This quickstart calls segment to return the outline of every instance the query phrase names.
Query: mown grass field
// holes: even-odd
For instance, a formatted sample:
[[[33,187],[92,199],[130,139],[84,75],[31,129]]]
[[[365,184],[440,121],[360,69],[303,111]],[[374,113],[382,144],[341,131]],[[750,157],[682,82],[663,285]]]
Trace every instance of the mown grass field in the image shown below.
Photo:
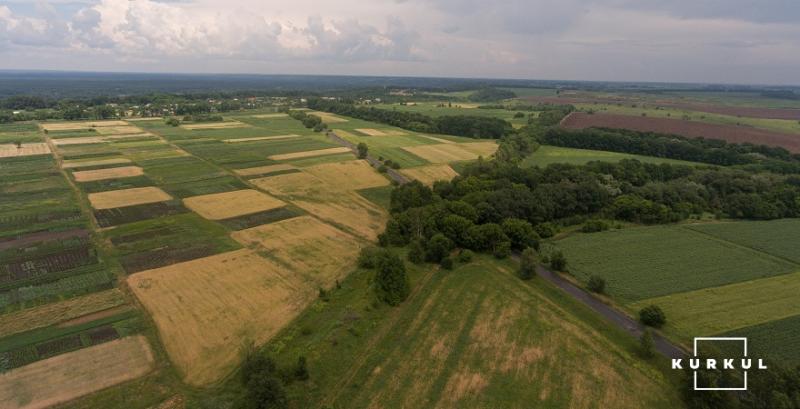
[[[291,364],[301,354],[308,358],[311,380],[305,383],[293,383],[289,390],[293,408],[318,407],[457,407],[461,408],[520,407],[580,408],[585,407],[682,407],[680,401],[662,372],[632,356],[633,341],[610,329],[595,316],[569,300],[549,285],[535,280],[531,285],[522,285],[513,274],[513,263],[482,258],[449,272],[410,266],[412,287],[416,287],[410,300],[396,308],[374,305],[368,288],[371,272],[360,270],[350,275],[341,288],[332,292],[328,302],[318,301],[265,348],[283,364]]]
[[[748,347],[752,356],[765,356],[770,358],[777,362],[781,362],[790,365],[800,365],[800,349],[795,347],[799,337],[800,339],[800,314],[782,319],[768,322],[750,327],[742,328],[722,334],[722,336],[739,337],[748,337]]]
[[[582,165],[592,161],[617,162],[623,159],[635,159],[647,163],[660,163],[690,165],[697,165],[697,163],[649,156],[594,150],[569,148],[552,146],[540,146],[538,150],[524,159],[519,166],[524,167],[532,167],[534,166],[545,167],[551,164],[562,163],[577,165]]]
[[[800,219],[783,219],[774,221],[754,222],[737,222],[701,224],[686,226],[692,229],[724,240],[761,251],[796,263],[800,263]]]
[[[488,105],[491,103],[459,102],[452,102],[450,107],[447,102],[415,102],[414,105],[384,104],[375,106],[381,109],[402,111],[419,113],[434,117],[443,116],[455,116],[462,115],[477,116],[496,117],[507,121],[516,127],[520,127],[526,124],[528,116],[532,112],[523,112],[525,117],[519,118],[514,118],[517,111],[502,109],[488,109],[476,108],[480,105]],[[537,114],[533,113],[534,117]]]

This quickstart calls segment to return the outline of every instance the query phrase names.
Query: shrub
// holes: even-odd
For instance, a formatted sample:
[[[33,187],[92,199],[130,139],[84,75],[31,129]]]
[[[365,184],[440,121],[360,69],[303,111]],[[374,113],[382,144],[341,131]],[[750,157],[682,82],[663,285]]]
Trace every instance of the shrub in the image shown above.
[[[305,356],[300,356],[296,365],[293,372],[294,378],[301,381],[308,380],[310,376],[309,375]]]
[[[538,235],[542,238],[549,238],[554,236],[558,231],[557,227],[551,223],[545,222],[546,223],[541,223],[535,226],[534,229]]]
[[[666,322],[666,316],[662,309],[655,305],[651,305],[641,309],[639,312],[639,317],[641,322],[645,325],[650,326],[656,328],[661,328]]]
[[[593,219],[585,222],[581,229],[582,232],[587,233],[599,232],[604,231],[609,229],[610,227],[608,223],[602,220]]]
[[[358,154],[358,158],[363,159],[367,157],[368,153],[368,147],[366,143],[362,142],[360,142],[357,146]]]
[[[655,356],[655,344],[651,329],[645,328],[642,335],[640,339],[640,351],[643,357],[647,358],[651,358]]]
[[[431,262],[439,262],[444,258],[448,256],[453,247],[453,242],[443,234],[437,233],[428,241],[425,253],[426,259]]]
[[[424,248],[420,240],[414,240],[409,244],[407,256],[408,260],[415,264],[419,264],[423,262],[425,257],[425,253]]]
[[[536,272],[536,267],[537,263],[535,251],[531,248],[526,248],[522,253],[520,259],[520,267],[518,273],[519,278],[523,280],[528,280],[535,276]]]
[[[556,271],[566,271],[567,265],[567,261],[562,251],[558,250],[553,253],[549,256],[549,264],[551,268]]]
[[[588,279],[587,288],[592,292],[600,294],[604,293],[606,283],[604,279],[598,276],[592,275],[589,280]]]
[[[410,291],[406,270],[403,261],[395,254],[386,251],[377,257],[377,270],[375,280],[375,289],[378,299],[392,306],[396,306],[406,299]]]
[[[474,256],[474,254],[471,250],[467,249],[463,249],[459,252],[458,257],[458,261],[461,263],[467,263],[471,262]]]
[[[504,241],[495,246],[493,253],[494,257],[498,259],[505,259],[511,255],[511,243],[507,241]]]
[[[375,268],[377,265],[378,257],[386,251],[380,248],[372,247],[366,247],[361,250],[357,262],[359,267],[366,268]]]
[[[453,260],[451,257],[444,257],[441,261],[440,263],[442,268],[446,270],[452,270],[454,265]]]

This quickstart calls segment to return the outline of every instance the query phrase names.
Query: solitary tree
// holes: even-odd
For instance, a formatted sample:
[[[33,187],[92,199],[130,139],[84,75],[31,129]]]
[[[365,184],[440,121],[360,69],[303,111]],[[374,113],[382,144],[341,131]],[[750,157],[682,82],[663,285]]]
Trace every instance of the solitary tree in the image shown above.
[[[367,157],[368,151],[368,147],[366,143],[362,142],[360,142],[357,146],[358,154],[358,158],[363,159]]]
[[[537,262],[536,255],[535,251],[531,248],[526,248],[522,253],[520,259],[520,267],[518,273],[519,277],[524,280],[528,280],[535,276],[536,272],[535,270]]]
[[[406,299],[410,291],[406,270],[403,261],[396,255],[387,251],[380,256],[377,263],[377,269],[375,283],[375,289],[377,297],[382,301],[392,306],[396,306]]]
[[[566,258],[563,253],[559,250],[550,255],[550,266],[553,270],[560,271],[566,271],[567,262]]]
[[[601,294],[604,292],[606,284],[605,280],[598,276],[594,275],[590,277],[590,278],[587,284],[587,288],[591,291],[595,293]]]
[[[294,370],[294,375],[296,379],[303,381],[309,379],[309,375],[305,356],[299,356],[297,364]]]
[[[645,325],[653,327],[658,328],[662,327],[666,322],[666,316],[663,310],[659,307],[655,305],[651,305],[645,307],[641,309],[639,313],[640,321]]]

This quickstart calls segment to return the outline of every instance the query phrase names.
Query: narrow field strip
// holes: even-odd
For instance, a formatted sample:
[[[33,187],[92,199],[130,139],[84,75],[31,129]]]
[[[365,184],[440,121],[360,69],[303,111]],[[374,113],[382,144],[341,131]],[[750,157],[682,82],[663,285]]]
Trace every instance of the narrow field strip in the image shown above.
[[[673,294],[662,297],[646,299],[630,305],[635,311],[648,305],[657,305],[663,309],[669,319],[668,323],[682,335],[688,338],[699,336],[708,336],[759,324],[800,314],[800,303],[797,298],[800,293],[800,272],[693,291]]]
[[[271,165],[255,167],[250,168],[238,169],[233,172],[241,176],[256,176],[276,172],[298,169],[294,166],[289,164],[278,164],[276,165]]]
[[[338,147],[334,148],[330,148],[317,150],[298,152],[268,156],[269,159],[274,160],[285,160],[301,158],[313,157],[318,156],[338,154],[342,153],[351,152],[350,148],[344,147]]]
[[[432,165],[405,169],[401,169],[400,173],[408,177],[419,181],[426,185],[430,186],[437,181],[449,181],[459,174],[449,166],[445,164],[440,165]]]
[[[243,128],[248,128],[253,126],[242,122],[236,121],[230,121],[228,122],[207,123],[185,124],[179,126],[182,128],[188,130],[211,130],[220,129]]]
[[[87,182],[123,178],[139,176],[143,175],[143,168],[136,166],[127,166],[123,167],[118,167],[112,168],[73,172],[73,176],[77,182]]]
[[[140,188],[135,188],[95,193],[88,194],[88,198],[93,208],[98,210],[133,206],[167,201],[172,199],[171,195],[156,187],[144,187]]]
[[[281,135],[258,137],[239,138],[231,139],[224,139],[223,142],[228,143],[235,143],[256,141],[271,140],[276,140],[297,138],[302,136],[295,134],[287,134],[285,135]]]
[[[24,143],[19,145],[13,144],[0,144],[0,158],[18,157],[40,155],[46,155],[52,153],[47,143]]]
[[[118,158],[101,159],[77,160],[64,160],[62,163],[62,169],[68,169],[84,167],[89,167],[120,164],[133,162],[130,159],[118,157]]]

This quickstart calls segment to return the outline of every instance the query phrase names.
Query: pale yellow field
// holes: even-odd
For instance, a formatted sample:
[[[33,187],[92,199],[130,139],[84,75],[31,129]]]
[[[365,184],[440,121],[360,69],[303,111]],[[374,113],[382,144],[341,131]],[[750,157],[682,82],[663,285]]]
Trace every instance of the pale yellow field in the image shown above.
[[[88,196],[89,201],[95,209],[106,209],[130,206],[166,201],[172,199],[170,195],[156,187],[143,187],[94,193],[90,193]]]
[[[380,130],[369,128],[359,128],[354,130],[356,131],[369,136],[386,136],[387,134]]]
[[[449,181],[459,174],[448,165],[444,164],[438,165],[431,165],[405,169],[401,169],[400,173],[410,178],[415,179],[429,186],[433,184],[434,182],[443,180],[445,181]]]
[[[252,115],[252,117],[262,119],[279,118],[283,118],[288,117],[288,114],[282,113],[275,113],[271,114],[264,114]]]
[[[132,336],[63,354],[0,374],[0,409],[37,409],[49,407],[145,375],[153,368],[154,362],[153,354],[147,341],[143,336]]]
[[[329,155],[343,153],[352,152],[349,148],[345,147],[335,147],[337,148],[332,148],[317,150],[299,152],[283,154],[268,156],[269,159],[274,160],[285,160],[302,158],[318,156]]]
[[[126,126],[129,124],[125,121],[117,120],[111,120],[107,121],[94,121],[72,122],[46,123],[41,123],[40,127],[48,131],[59,131],[80,130],[112,126]]]
[[[137,166],[128,166],[124,167],[118,167],[112,168],[73,172],[73,176],[77,182],[88,182],[102,180],[132,177],[143,175],[143,169]]]
[[[354,160],[344,162],[323,164],[304,168],[304,171],[318,178],[336,190],[355,190],[390,185],[389,180],[376,171],[366,160]]]
[[[105,135],[105,139],[111,141],[121,139],[129,139],[137,138],[150,137],[155,136],[151,133],[141,131],[137,133],[125,134]]]
[[[119,289],[111,289],[61,301],[0,315],[0,334],[6,336],[56,324],[100,311],[123,305],[125,301]]]
[[[39,155],[49,154],[52,152],[46,143],[24,143],[19,147],[15,144],[0,144],[0,158],[15,157]]]
[[[333,114],[324,112],[316,111],[308,111],[307,114],[314,115],[320,117],[324,123],[329,124],[333,123],[337,123],[348,122],[348,119],[343,118]]]
[[[184,205],[207,219],[214,220],[220,220],[273,209],[284,206],[284,202],[259,191],[249,189],[184,198]]]
[[[291,270],[303,277],[312,288],[329,288],[338,280],[342,279],[353,269],[361,247],[357,239],[328,224],[322,222],[310,216],[302,216],[231,233],[234,239],[250,248],[264,249],[272,259],[276,259],[282,265],[288,266]]]
[[[331,185],[312,175],[304,172],[300,172],[250,180],[255,185],[271,193],[281,196],[285,196],[290,202],[329,223],[366,240],[374,240],[383,229],[388,218],[387,212],[383,209],[354,192],[341,189]]]
[[[250,142],[252,141],[271,140],[288,139],[300,137],[300,135],[292,134],[288,134],[284,135],[280,135],[259,137],[240,138],[223,140],[223,142],[227,143]]]
[[[86,167],[108,165],[127,163],[131,163],[131,160],[126,158],[112,158],[108,159],[102,159],[80,160],[66,160],[62,162],[62,168],[67,169],[81,167]]]
[[[144,132],[142,129],[132,125],[127,124],[123,126],[109,126],[96,128],[97,133],[104,135],[124,135],[139,134]]]
[[[241,128],[247,127],[251,127],[251,125],[237,121],[229,121],[225,122],[209,123],[204,123],[188,124],[180,125],[181,128],[188,130],[199,130],[218,129]]]
[[[429,135],[419,135],[421,136],[441,143],[450,144],[454,144],[455,142],[442,138]]]
[[[333,129],[333,132],[337,135],[341,137],[346,139],[349,138],[356,139],[359,137],[358,136],[348,131],[339,129]]]
[[[261,257],[251,250],[243,249],[130,275],[127,280],[130,287],[154,319],[164,345],[171,359],[183,375],[186,382],[192,385],[208,385],[218,381],[234,370],[241,360],[242,348],[249,343],[263,344],[301,312],[315,296],[316,289],[305,285],[299,276],[276,263]]]
[[[56,139],[52,139],[53,144],[57,146],[75,145],[82,144],[94,144],[105,143],[107,142],[106,138],[97,136],[95,137],[84,137],[70,138]]]
[[[445,163],[476,159],[480,156],[487,157],[496,151],[497,145],[492,142],[480,142],[476,143],[460,143],[421,145],[408,147],[404,147],[403,149],[432,163]]]

